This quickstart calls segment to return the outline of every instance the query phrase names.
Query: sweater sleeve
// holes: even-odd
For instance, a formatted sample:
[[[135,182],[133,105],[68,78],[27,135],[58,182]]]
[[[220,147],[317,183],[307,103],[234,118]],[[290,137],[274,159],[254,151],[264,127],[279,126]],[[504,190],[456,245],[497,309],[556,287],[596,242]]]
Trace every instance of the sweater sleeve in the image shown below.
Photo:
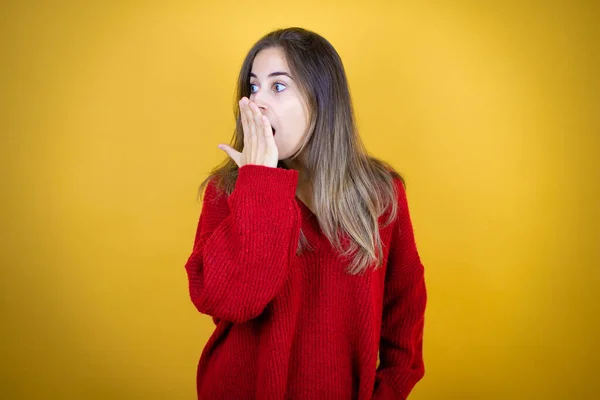
[[[301,216],[295,195],[299,171],[248,164],[240,167],[234,190],[228,198],[225,193],[218,193],[214,182],[210,181],[207,186],[200,215],[192,252],[185,265],[188,278],[190,297],[199,312],[212,316],[215,323],[220,319],[241,323],[258,316],[281,289],[288,275],[290,260],[295,254],[299,236]]]
[[[395,400],[406,399],[416,384],[424,375],[424,364],[422,354],[424,319],[427,297],[424,275],[424,269],[417,250],[404,185],[398,180],[398,216],[391,243],[386,274],[383,304],[383,312],[380,343],[380,362],[377,372],[373,400]]]

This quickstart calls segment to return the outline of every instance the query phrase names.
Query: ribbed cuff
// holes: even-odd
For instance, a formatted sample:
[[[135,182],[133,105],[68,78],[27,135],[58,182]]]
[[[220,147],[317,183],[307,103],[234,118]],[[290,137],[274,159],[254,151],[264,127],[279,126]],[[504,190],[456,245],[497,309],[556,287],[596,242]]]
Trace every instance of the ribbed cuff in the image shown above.
[[[234,191],[252,192],[259,196],[273,196],[293,199],[295,197],[299,175],[298,170],[268,167],[260,165],[247,164],[239,168],[235,189]]]

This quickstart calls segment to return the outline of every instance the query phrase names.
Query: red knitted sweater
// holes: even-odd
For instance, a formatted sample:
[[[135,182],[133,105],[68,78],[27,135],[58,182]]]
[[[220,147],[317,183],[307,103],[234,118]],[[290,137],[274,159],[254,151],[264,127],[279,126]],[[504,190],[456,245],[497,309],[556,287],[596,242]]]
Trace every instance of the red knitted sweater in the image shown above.
[[[384,252],[384,267],[354,276],[344,271],[349,261],[341,258],[320,230],[317,218],[295,195],[299,171],[255,165],[245,165],[239,169],[234,191],[229,196],[219,193],[212,180],[207,185],[192,253],[185,264],[192,302],[200,312],[212,316],[216,326],[201,355],[197,372],[197,391],[199,399],[243,400],[248,399],[281,400],[360,399],[395,400],[407,398],[413,387],[423,376],[422,339],[427,298],[423,267],[415,243],[405,191],[401,182],[397,179],[399,216],[394,223],[380,229]],[[306,250],[299,257],[296,252],[301,227],[314,251]],[[385,222],[387,211],[379,220]]]

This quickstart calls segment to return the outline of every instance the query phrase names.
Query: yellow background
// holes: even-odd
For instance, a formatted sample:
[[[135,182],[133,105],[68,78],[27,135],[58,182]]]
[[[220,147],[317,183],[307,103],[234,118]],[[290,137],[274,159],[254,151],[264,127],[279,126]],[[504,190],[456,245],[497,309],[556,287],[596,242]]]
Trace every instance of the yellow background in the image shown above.
[[[198,184],[225,155],[216,145],[228,142],[233,128],[234,84],[245,53],[260,36],[276,27],[301,26],[322,34],[337,48],[346,66],[361,133],[371,153],[390,162],[405,174],[418,244],[426,267],[429,293],[425,338],[426,377],[416,386],[411,399],[600,399],[598,349],[600,263],[598,189],[599,111],[598,6],[583,1],[561,2],[398,2],[250,1],[176,2],[59,2],[3,1],[0,16],[1,49],[2,264],[1,398],[11,399],[194,399],[196,363],[213,326],[209,317],[198,314],[189,300],[184,265],[191,251],[200,205],[194,201]]]

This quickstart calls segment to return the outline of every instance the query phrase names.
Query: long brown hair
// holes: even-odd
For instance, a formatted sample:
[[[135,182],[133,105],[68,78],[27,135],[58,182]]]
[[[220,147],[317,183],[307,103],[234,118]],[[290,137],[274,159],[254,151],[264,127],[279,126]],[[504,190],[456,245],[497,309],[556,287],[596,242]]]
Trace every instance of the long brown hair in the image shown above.
[[[339,55],[332,45],[323,37],[313,32],[297,27],[272,31],[257,41],[247,54],[238,77],[234,110],[236,125],[230,146],[241,152],[243,148],[243,131],[237,101],[243,97],[250,97],[250,73],[255,56],[263,49],[277,47],[283,50],[289,67],[309,107],[310,120],[299,149],[289,159],[296,159],[303,150],[303,170],[312,186],[317,218],[321,229],[332,245],[345,257],[351,258],[347,271],[352,275],[362,273],[375,262],[375,269],[382,265],[382,245],[379,233],[379,218],[387,208],[392,207],[384,226],[394,221],[397,214],[397,192],[393,179],[399,179],[404,186],[404,179],[388,163],[370,156],[359,137],[345,71]],[[215,185],[228,195],[233,191],[238,173],[238,165],[228,156],[222,163],[215,167],[201,184],[198,191],[198,197],[211,179],[215,179]],[[301,230],[296,254],[300,254],[305,250],[314,250]],[[340,235],[350,239],[347,248],[343,249]],[[283,162],[279,161],[278,168],[287,168]]]

